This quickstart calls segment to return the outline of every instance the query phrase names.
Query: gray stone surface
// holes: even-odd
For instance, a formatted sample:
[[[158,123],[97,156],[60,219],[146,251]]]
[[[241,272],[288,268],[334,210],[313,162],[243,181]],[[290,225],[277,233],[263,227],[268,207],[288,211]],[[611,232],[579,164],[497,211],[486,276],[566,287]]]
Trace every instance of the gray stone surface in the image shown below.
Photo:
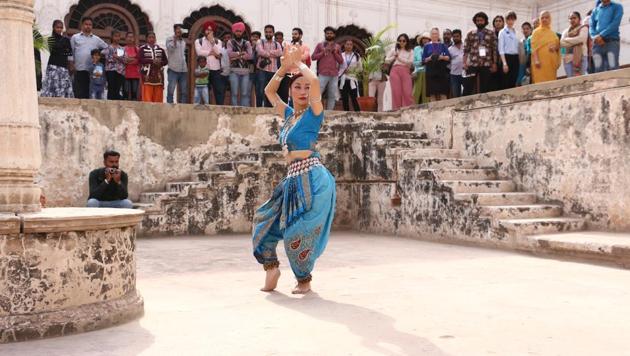
[[[23,232],[0,234],[0,343],[63,335],[96,329],[120,323],[141,315],[143,301],[136,293],[136,275],[135,252],[136,226],[142,217],[142,213],[134,210],[56,208],[19,216],[24,227]]]
[[[408,239],[374,235],[335,233],[315,269],[313,287],[316,293],[302,297],[289,294],[294,282],[284,254],[280,253],[282,275],[277,293],[267,294],[258,291],[264,273],[251,254],[251,241],[248,236],[184,237],[177,239],[138,239],[138,283],[146,302],[144,317],[139,321],[104,330],[60,338],[0,346],[2,356],[46,356],[277,355],[556,355],[562,356],[627,355],[630,330],[630,274],[624,270],[594,265],[537,258],[515,253],[430,243]]]

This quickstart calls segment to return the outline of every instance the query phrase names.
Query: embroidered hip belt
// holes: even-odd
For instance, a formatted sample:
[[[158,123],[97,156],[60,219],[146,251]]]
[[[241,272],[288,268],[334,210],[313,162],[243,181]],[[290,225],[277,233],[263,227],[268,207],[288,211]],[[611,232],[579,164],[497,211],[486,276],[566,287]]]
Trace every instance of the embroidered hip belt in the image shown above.
[[[288,168],[287,175],[288,178],[295,177],[303,174],[309,171],[318,166],[323,166],[323,165],[318,157],[312,157],[302,160],[296,161],[290,164]]]

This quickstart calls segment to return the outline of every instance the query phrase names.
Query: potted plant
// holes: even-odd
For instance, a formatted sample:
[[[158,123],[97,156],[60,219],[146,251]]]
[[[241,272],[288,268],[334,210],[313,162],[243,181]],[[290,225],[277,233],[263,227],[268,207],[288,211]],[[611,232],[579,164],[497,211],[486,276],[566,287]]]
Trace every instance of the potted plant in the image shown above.
[[[377,101],[375,97],[371,97],[368,95],[369,91],[369,84],[370,76],[375,73],[380,72],[385,59],[387,48],[394,42],[390,39],[384,39],[383,37],[386,32],[395,27],[395,24],[390,24],[374,35],[364,40],[366,50],[361,62],[361,66],[353,73],[361,80],[363,92],[363,96],[359,97],[358,100],[361,110],[362,111],[377,111]]]

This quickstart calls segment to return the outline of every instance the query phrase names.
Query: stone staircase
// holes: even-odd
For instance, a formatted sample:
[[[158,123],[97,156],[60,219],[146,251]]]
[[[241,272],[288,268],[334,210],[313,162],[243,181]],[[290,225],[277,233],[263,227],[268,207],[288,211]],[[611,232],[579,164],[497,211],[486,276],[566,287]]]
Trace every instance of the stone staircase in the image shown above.
[[[583,230],[585,223],[583,219],[568,217],[564,215],[563,206],[556,203],[541,202],[535,194],[526,192],[519,192],[513,181],[499,177],[497,170],[493,168],[480,167],[476,159],[466,157],[462,152],[451,149],[428,149],[399,150],[399,170],[412,170],[421,179],[429,180],[448,189],[452,193],[453,203],[464,203],[474,207],[475,212],[481,218],[486,218],[490,220],[493,233],[501,239],[506,235],[513,236],[519,236]]]
[[[324,126],[320,135],[319,148],[326,165],[338,181],[338,192],[345,191],[352,196],[340,194],[338,199],[339,211],[350,210],[371,209],[370,204],[365,207],[353,207],[354,199],[365,199],[365,191],[359,193],[354,187],[370,185],[370,189],[381,189],[380,199],[386,198],[395,184],[403,196],[403,207],[393,207],[399,210],[399,216],[414,215],[413,210],[431,200],[434,208],[442,211],[446,221],[467,221],[466,225],[447,228],[442,232],[453,235],[466,235],[470,225],[480,229],[476,237],[485,236],[504,241],[508,237],[580,230],[584,228],[584,220],[565,216],[562,205],[540,201],[534,193],[519,192],[513,181],[499,177],[496,168],[480,167],[476,159],[467,157],[460,151],[442,148],[443,143],[416,131],[412,123],[382,122],[343,122]],[[191,173],[188,179],[167,183],[164,191],[142,193],[137,207],[146,211],[143,228],[145,234],[208,234],[250,231],[254,210],[268,197],[276,183],[282,179],[286,169],[280,145],[275,144],[260,147],[260,151],[215,156],[200,163],[197,170]],[[350,227],[370,226],[350,213],[344,220],[351,223]],[[423,195],[406,193],[423,190],[429,191]]]

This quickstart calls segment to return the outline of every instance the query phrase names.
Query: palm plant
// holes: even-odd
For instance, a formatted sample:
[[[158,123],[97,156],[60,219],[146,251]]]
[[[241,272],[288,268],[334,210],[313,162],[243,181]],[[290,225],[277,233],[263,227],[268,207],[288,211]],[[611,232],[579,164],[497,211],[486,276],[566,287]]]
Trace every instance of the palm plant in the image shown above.
[[[376,33],[376,34],[364,40],[366,50],[361,62],[361,67],[356,69],[354,74],[361,78],[364,96],[367,96],[369,84],[370,75],[380,71],[385,60],[386,52],[389,46],[390,46],[395,42],[390,38],[383,38],[384,34],[391,29],[395,28],[395,24],[390,24]]]

